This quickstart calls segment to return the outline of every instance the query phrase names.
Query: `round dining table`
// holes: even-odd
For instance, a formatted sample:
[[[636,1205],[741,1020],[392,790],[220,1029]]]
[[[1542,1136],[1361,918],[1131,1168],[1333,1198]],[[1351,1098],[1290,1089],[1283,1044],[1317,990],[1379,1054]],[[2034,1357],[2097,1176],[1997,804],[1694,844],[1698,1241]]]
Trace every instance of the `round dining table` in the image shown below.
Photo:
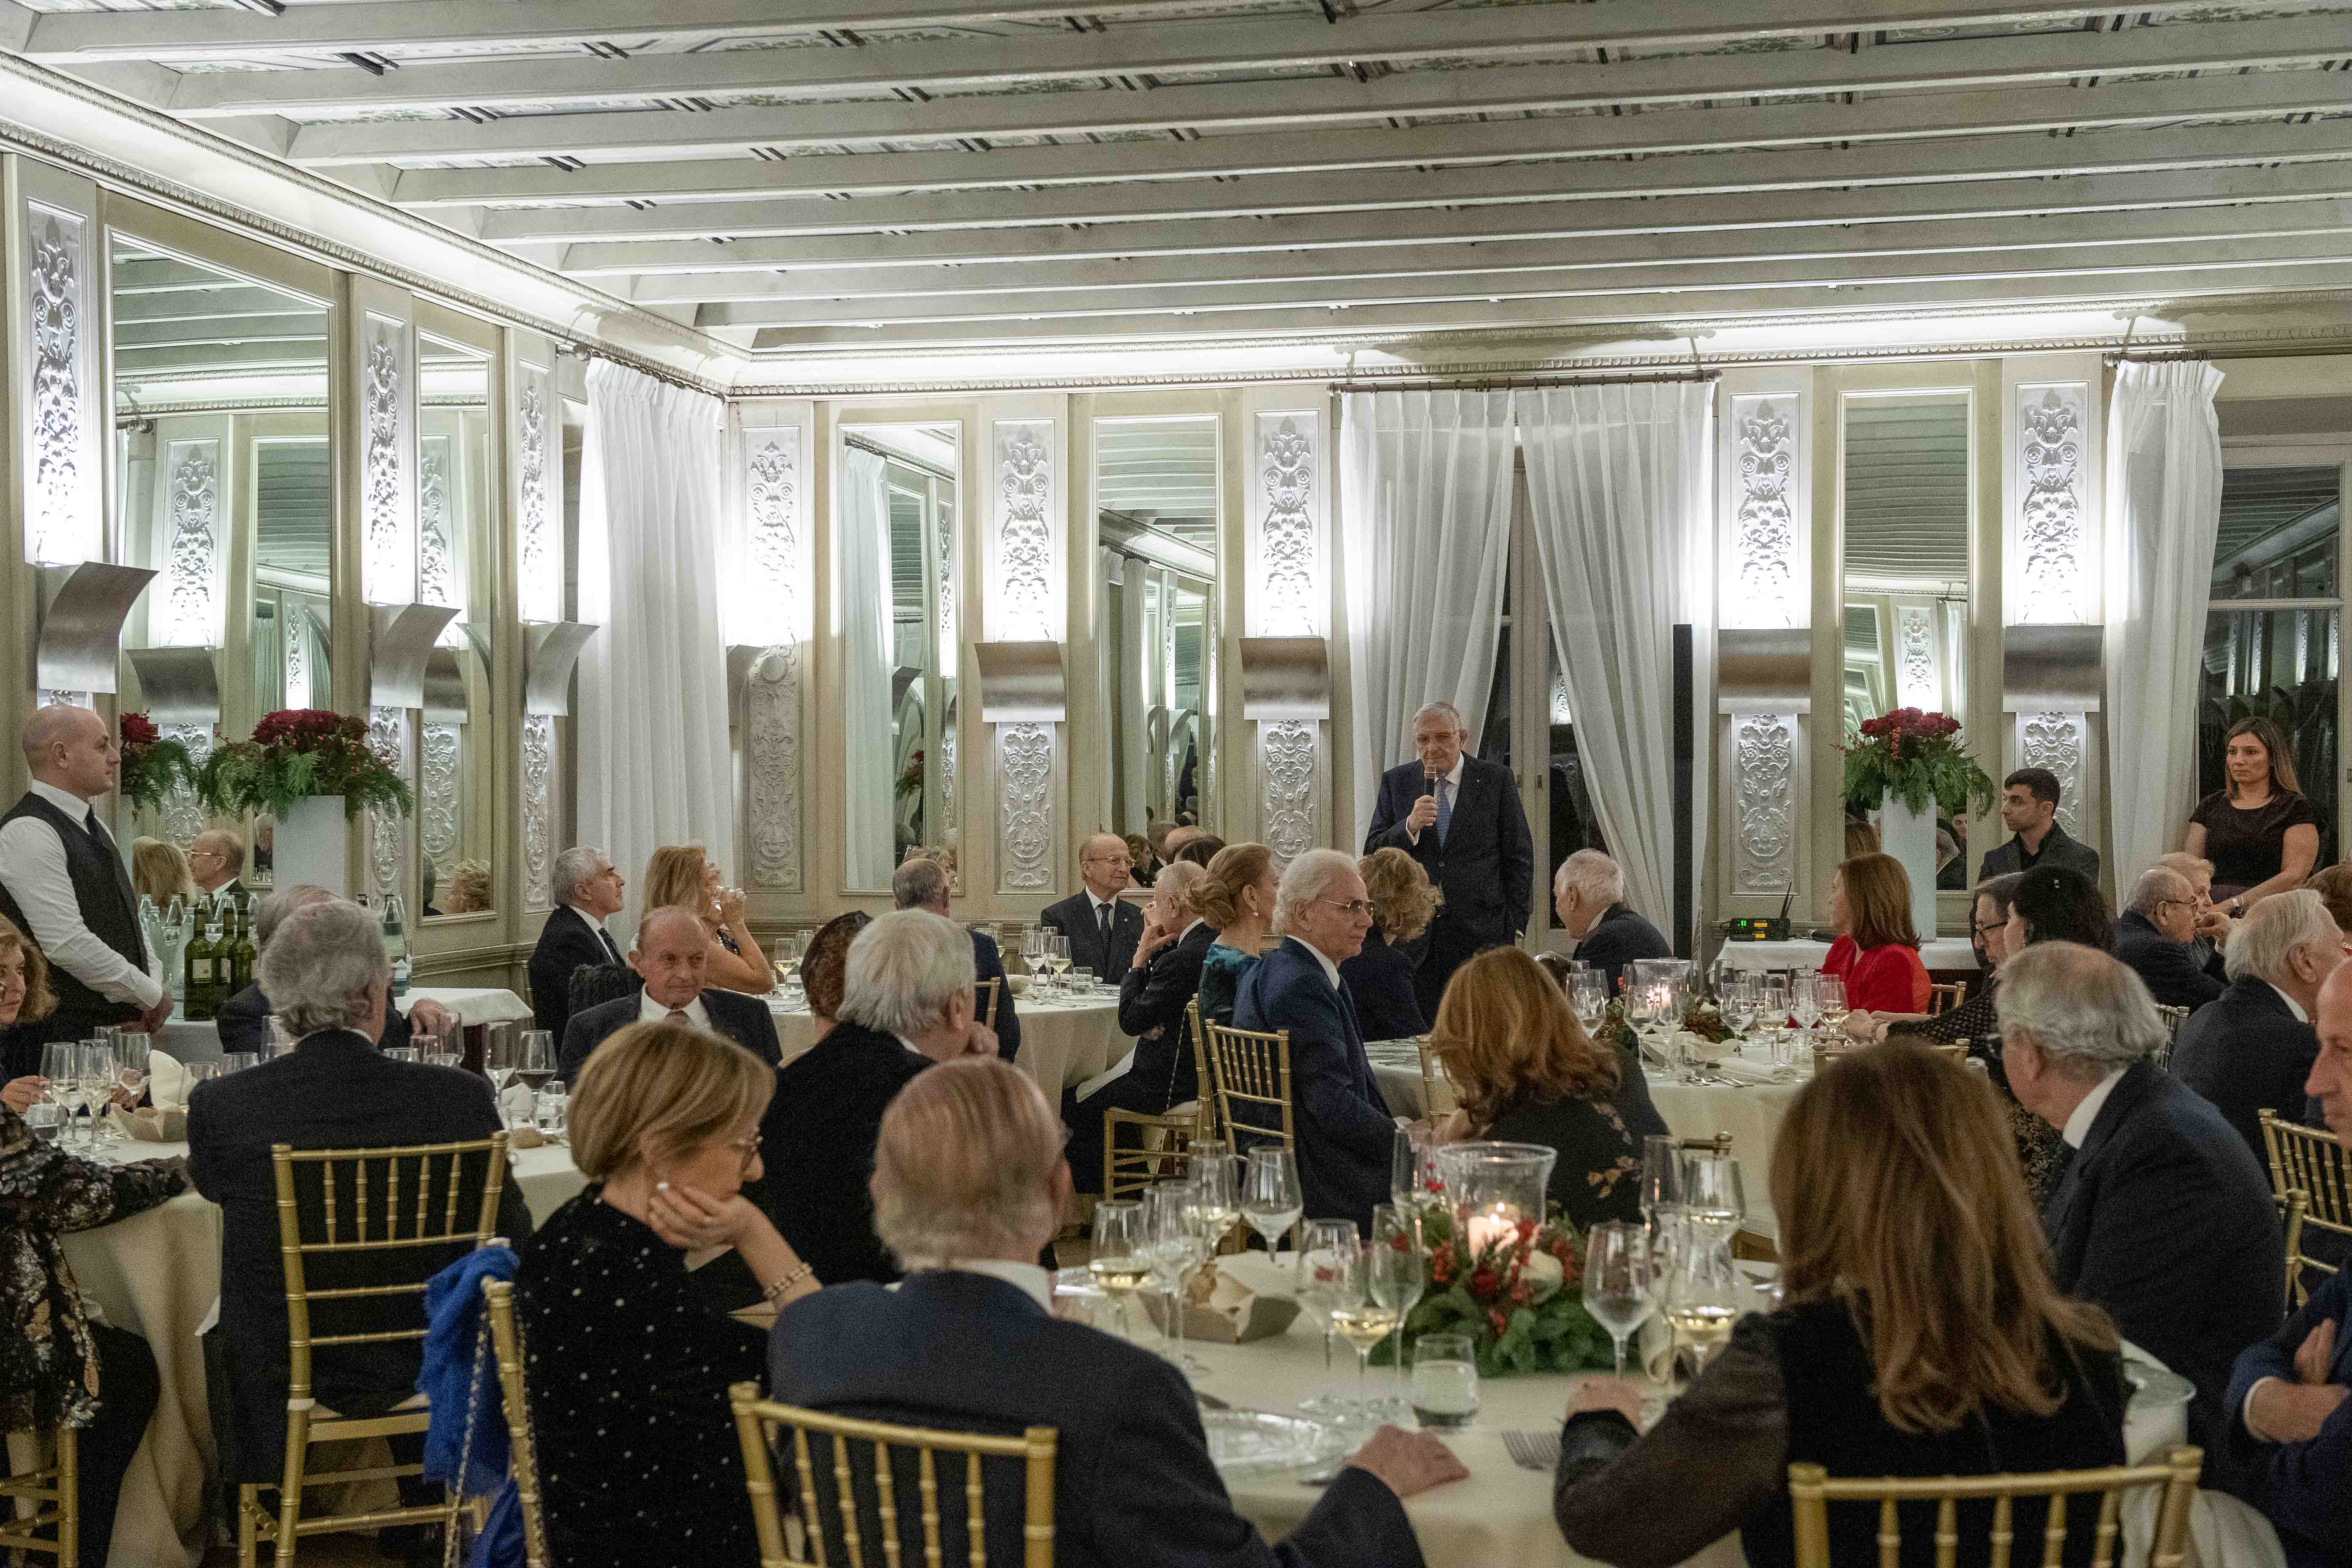
[[[1056,1105],[1062,1090],[1099,1075],[1123,1058],[1135,1043],[1118,1029],[1117,994],[1100,993],[1073,997],[1041,998],[1034,994],[1018,998],[1021,1045],[1014,1062],[1032,1075]],[[790,1007],[772,995],[769,1005],[777,1029],[782,1061],[789,1062],[816,1043],[816,1023],[804,1005]]]

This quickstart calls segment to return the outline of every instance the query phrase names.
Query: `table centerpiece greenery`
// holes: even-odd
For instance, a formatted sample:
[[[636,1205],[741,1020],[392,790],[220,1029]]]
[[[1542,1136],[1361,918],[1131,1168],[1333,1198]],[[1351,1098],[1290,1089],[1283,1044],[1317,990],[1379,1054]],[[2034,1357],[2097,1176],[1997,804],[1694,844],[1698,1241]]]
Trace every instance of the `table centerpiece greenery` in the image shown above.
[[[1843,795],[1850,805],[1865,813],[1878,808],[1889,795],[1912,814],[1939,811],[1947,816],[1971,806],[1979,813],[1990,809],[2000,795],[1991,779],[1964,748],[1959,721],[1945,714],[1905,707],[1861,722],[1844,746]]]
[[[312,797],[342,796],[346,816],[355,820],[363,807],[395,811],[404,817],[413,814],[413,796],[407,784],[370,746],[364,720],[323,710],[281,710],[266,714],[256,726],[252,739],[218,744],[197,774],[197,790],[207,809],[219,816],[265,813],[281,819],[296,802]]]
[[[1530,1218],[1466,1254],[1455,1238],[1455,1217],[1435,1182],[1421,1213],[1421,1243],[1427,1279],[1423,1298],[1407,1315],[1402,1332],[1373,1351],[1370,1360],[1383,1365],[1425,1333],[1455,1333],[1470,1337],[1481,1377],[1606,1369],[1614,1364],[1611,1336],[1583,1307],[1580,1294],[1581,1239],[1553,1203],[1541,1225]],[[1401,1233],[1392,1244],[1402,1248],[1412,1244]]]

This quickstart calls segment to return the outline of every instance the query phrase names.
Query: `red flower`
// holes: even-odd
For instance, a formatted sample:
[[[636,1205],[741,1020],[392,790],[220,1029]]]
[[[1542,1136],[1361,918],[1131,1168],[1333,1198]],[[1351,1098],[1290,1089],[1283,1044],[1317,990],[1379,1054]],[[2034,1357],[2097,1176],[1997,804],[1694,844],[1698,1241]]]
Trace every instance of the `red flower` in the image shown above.
[[[1528,1241],[1535,1234],[1538,1228],[1538,1222],[1530,1218],[1523,1218],[1517,1224],[1517,1229],[1519,1241],[1523,1244]]]
[[[1491,1268],[1479,1268],[1472,1274],[1470,1283],[1471,1293],[1475,1299],[1485,1300],[1491,1299],[1496,1292],[1499,1283],[1498,1275]]]
[[[1501,1311],[1489,1309],[1489,1321],[1498,1338],[1506,1334],[1508,1329],[1508,1321]]]
[[[160,738],[160,731],[144,712],[125,711],[120,717],[120,733],[121,744],[126,748],[154,744]]]
[[[1524,1283],[1513,1287],[1509,1293],[1510,1300],[1520,1306],[1529,1305],[1532,1300],[1531,1288]]]

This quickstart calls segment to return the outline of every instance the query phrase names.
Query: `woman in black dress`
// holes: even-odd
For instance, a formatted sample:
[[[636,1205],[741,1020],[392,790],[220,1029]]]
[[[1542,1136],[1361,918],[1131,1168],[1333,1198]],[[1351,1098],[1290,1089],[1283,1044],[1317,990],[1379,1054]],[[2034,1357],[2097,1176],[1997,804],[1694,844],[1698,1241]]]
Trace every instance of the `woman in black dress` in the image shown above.
[[[2210,861],[2214,867],[2212,896],[2234,918],[2270,894],[2301,887],[2316,863],[2320,846],[2320,817],[2310,801],[2301,793],[2285,737],[2276,723],[2266,718],[2249,718],[2231,725],[2225,739],[2225,787],[2203,798],[2193,811],[2184,841],[2187,853]]]
[[[740,1188],[761,1173],[758,1129],[775,1080],[772,1070],[740,1047],[692,1026],[642,1022],[621,1030],[594,1053],[574,1084],[568,1118],[574,1160],[589,1182],[520,1247],[515,1286],[551,1560],[572,1568],[635,1568],[650,1563],[694,1563],[695,1568],[749,1568],[758,1561],[757,1541],[727,1391],[734,1382],[764,1380],[765,1335],[728,1315],[690,1281],[684,1257],[690,1247],[733,1246],[776,1307],[815,1290],[818,1282]]]
[[[1439,900],[1424,868],[1403,849],[1387,847],[1359,862],[1374,920],[1359,953],[1339,963],[1340,975],[1356,1007],[1362,1037],[1367,1040],[1407,1039],[1428,1032],[1415,994],[1416,943],[1433,917]]]

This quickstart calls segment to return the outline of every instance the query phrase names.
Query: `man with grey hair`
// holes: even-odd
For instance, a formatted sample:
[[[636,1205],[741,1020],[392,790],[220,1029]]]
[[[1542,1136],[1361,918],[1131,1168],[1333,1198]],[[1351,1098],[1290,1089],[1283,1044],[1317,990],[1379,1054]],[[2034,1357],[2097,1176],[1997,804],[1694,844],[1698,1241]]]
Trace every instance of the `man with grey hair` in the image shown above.
[[[1465,754],[1470,738],[1459,711],[1451,702],[1433,701],[1414,715],[1412,739],[1416,759],[1383,773],[1362,851],[1368,856],[1388,846],[1402,848],[1421,862],[1444,899],[1423,942],[1415,977],[1416,996],[1423,1018],[1433,1017],[1446,983],[1464,961],[1483,949],[1511,943],[1525,928],[1531,911],[1534,867],[1532,838],[1511,770]]]
[[[824,1285],[853,1279],[893,1280],[898,1267],[877,1237],[868,1181],[883,1113],[906,1083],[936,1061],[998,1052],[995,1038],[974,1020],[972,948],[962,929],[927,910],[908,909],[883,915],[859,932],[849,947],[838,1024],[814,1046],[782,1067],[760,1131],[772,1219],[793,1249]]]
[[[2192,945],[2197,932],[2197,900],[2192,884],[2181,871],[2159,863],[2141,874],[2116,926],[2115,955],[2141,977],[2158,1005],[2197,1010],[2223,994],[2224,980],[2209,973]]]
[[[270,1046],[268,1017],[276,1008],[257,973],[254,984],[235,994],[219,1008],[215,1020],[221,1050],[268,1055]],[[388,1006],[377,1044],[383,1049],[408,1048],[415,1033],[444,1039],[458,1026],[453,1016],[438,1003],[424,998],[414,999],[405,1015],[396,1006]],[[265,953],[288,917],[301,909],[336,899],[330,890],[315,885],[305,884],[276,891],[261,900],[254,912],[256,948]]]
[[[2304,1088],[2320,1047],[2314,1023],[2321,986],[2344,960],[2343,936],[2316,890],[2299,889],[2258,902],[2237,924],[2227,948],[2228,991],[2181,1025],[2170,1061],[2172,1074],[2215,1105],[2265,1166],[2268,1159],[2258,1114],[2267,1109],[2298,1121],[2305,1100]]]
[[[603,922],[623,908],[624,879],[611,859],[597,848],[582,846],[567,848],[556,857],[550,878],[552,908],[545,919],[528,966],[535,1026],[562,1042],[571,1016],[570,992],[572,975],[583,967],[622,966],[623,956]]]
[[[1652,923],[1623,902],[1623,872],[1613,859],[1597,849],[1581,849],[1563,859],[1554,878],[1554,904],[1568,936],[1576,942],[1575,956],[1605,975],[1611,995],[1624,967],[1634,960],[1672,958],[1672,945]]]
[[[995,1032],[1000,1057],[1009,1061],[1016,1058],[1020,1043],[1020,1023],[997,942],[984,931],[970,929],[978,986],[992,982],[992,1016],[981,1018]],[[930,855],[914,853],[893,873],[892,892],[896,909],[921,909],[950,919],[951,879],[946,868]],[[988,1015],[992,1004],[983,1002],[980,1011]]]
[[[1288,1033],[1296,1151],[1307,1215],[1319,1218],[1347,1218],[1369,1227],[1373,1206],[1387,1201],[1395,1121],[1386,1107],[1366,1057],[1358,1016],[1338,966],[1359,952],[1372,922],[1366,889],[1352,858],[1336,850],[1314,848],[1293,859],[1277,884],[1272,926],[1285,940],[1244,977],[1236,994],[1233,1026],[1243,1030]],[[1256,1107],[1252,1121],[1265,1129],[1279,1130],[1270,1108]],[[1237,1127],[1237,1152],[1264,1141]]]
[[[1144,926],[1141,910],[1119,895],[1132,885],[1132,856],[1125,839],[1114,833],[1097,832],[1083,839],[1078,847],[1082,888],[1078,891],[1044,909],[1039,921],[1067,938],[1072,966],[1087,970],[1108,984],[1121,981]]]
[[[782,1061],[780,1042],[765,998],[706,985],[710,942],[695,911],[679,906],[663,906],[646,912],[627,962],[643,981],[641,990],[573,1014],[559,1044],[559,1071],[570,1081],[597,1047],[628,1025],[639,1022],[681,1022],[709,1030],[738,1044],[773,1068]]]
[[[2139,978],[2108,954],[2069,942],[2033,944],[2004,962],[1996,1001],[2007,1082],[2022,1106],[2060,1130],[2070,1154],[2042,1216],[2060,1289],[2105,1309],[2122,1333],[2195,1385],[2188,1439],[2205,1449],[2207,1486],[2221,1485],[2230,1473],[2221,1398],[2237,1352],[2276,1330],[2283,1314],[2284,1247],[2266,1174],[2214,1106],[2147,1058],[2165,1040],[2166,1027]]]
[[[299,902],[279,921],[259,960],[257,980],[297,1039],[295,1048],[237,1073],[195,1085],[186,1115],[191,1181],[222,1210],[221,1286],[217,1328],[228,1397],[224,1474],[233,1481],[273,1484],[281,1474],[289,1379],[288,1324],[271,1146],[283,1143],[299,1149],[401,1147],[486,1140],[501,1130],[488,1084],[464,1070],[394,1060],[373,1044],[385,1026],[391,974],[379,929],[369,910],[331,896]],[[415,1341],[321,1347],[314,1353],[312,1395],[346,1417],[382,1415],[415,1392],[421,1348]],[[329,1282],[341,1289],[423,1279],[443,1264],[404,1252],[348,1260]],[[340,1305],[331,1332],[369,1332],[415,1326],[418,1309],[414,1295]],[[529,1236],[532,1224],[519,1187],[509,1178],[499,1194],[499,1224],[513,1241]],[[478,1208],[485,1161],[470,1161],[457,1197],[460,1215]],[[410,1463],[421,1455],[421,1437],[394,1438],[395,1458]],[[403,1493],[425,1494],[406,1478]]]

